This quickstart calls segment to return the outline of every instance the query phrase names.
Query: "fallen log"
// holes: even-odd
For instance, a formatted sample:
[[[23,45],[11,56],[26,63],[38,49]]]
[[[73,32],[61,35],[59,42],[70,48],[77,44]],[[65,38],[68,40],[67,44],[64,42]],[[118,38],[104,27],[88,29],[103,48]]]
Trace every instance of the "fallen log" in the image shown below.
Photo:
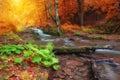
[[[66,53],[66,54],[69,53],[67,54],[76,53],[86,53],[87,54],[96,52],[94,51],[96,50],[90,47],[56,47],[52,50],[57,54],[59,54],[63,53],[61,54]]]
[[[96,49],[110,49],[112,48],[102,47],[89,46],[83,46],[79,47],[56,47],[52,50],[57,54],[60,54],[63,53],[61,54],[66,53],[71,54],[72,53],[76,53],[74,54],[79,53],[87,53],[85,54],[95,53]]]

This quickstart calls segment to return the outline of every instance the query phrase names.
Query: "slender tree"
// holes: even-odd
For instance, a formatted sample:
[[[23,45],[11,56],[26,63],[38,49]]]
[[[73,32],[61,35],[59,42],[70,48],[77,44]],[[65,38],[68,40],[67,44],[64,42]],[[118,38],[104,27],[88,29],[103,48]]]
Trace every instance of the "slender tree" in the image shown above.
[[[84,24],[84,0],[81,0],[81,26],[85,25]]]
[[[78,4],[78,21],[79,19],[78,24],[81,25],[81,12],[80,14],[81,11],[80,0],[77,0]]]
[[[77,0],[78,4],[78,15],[79,21],[79,25],[83,26],[84,24],[84,0]]]
[[[61,35],[61,30],[60,25],[60,21],[58,9],[58,0],[54,0],[55,8],[56,21],[57,31],[58,29],[58,34]]]

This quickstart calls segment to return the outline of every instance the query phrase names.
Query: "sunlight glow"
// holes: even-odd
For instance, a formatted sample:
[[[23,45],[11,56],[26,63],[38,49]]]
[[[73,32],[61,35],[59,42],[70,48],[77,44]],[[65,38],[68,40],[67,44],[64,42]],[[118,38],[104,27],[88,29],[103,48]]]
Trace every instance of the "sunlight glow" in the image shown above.
[[[0,16],[1,20],[0,21],[3,21],[7,23],[10,23],[16,26],[18,30],[19,29],[20,30],[26,26],[34,26],[32,25],[38,26],[42,23],[40,23],[40,18],[42,18],[44,13],[45,7],[44,9],[44,4],[40,4],[45,0],[4,0],[4,2],[1,2],[5,5],[1,5],[0,3],[1,8],[0,9]],[[4,10],[3,12],[1,11]]]
[[[23,1],[21,0],[14,0],[10,1],[12,2],[16,5],[18,5]]]

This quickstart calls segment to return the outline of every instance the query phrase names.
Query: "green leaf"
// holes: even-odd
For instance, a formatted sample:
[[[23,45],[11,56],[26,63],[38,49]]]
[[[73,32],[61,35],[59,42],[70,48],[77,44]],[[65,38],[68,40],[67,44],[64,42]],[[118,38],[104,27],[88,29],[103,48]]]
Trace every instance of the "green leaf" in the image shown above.
[[[15,47],[19,49],[21,50],[24,50],[24,47],[22,45],[19,45]]]
[[[14,47],[10,50],[12,51],[16,51],[16,48]]]
[[[61,67],[58,65],[54,65],[53,68],[55,70],[57,70]]]
[[[39,51],[44,54],[49,54],[51,52],[47,49],[43,49]]]
[[[33,52],[31,51],[25,51],[24,53],[24,57],[28,57],[32,56]]]
[[[40,63],[41,61],[41,56],[34,56],[32,60],[33,63]]]
[[[53,65],[52,64],[50,61],[43,61],[43,63],[45,67],[49,67]]]
[[[20,54],[24,48],[23,46],[17,45],[5,45],[0,48],[0,53],[3,54],[9,55],[16,54]]]
[[[52,59],[51,57],[52,63],[53,64],[59,63],[59,60],[57,58],[53,57]]]
[[[16,54],[20,54],[22,52],[20,50],[16,50],[15,52]]]
[[[12,52],[11,51],[7,51],[6,54],[8,55],[12,55]]]
[[[24,58],[14,58],[13,62],[14,60],[14,62],[19,64],[22,63],[23,59]]]
[[[46,46],[46,50],[47,49],[51,52],[53,50],[54,46],[52,42],[48,42]]]

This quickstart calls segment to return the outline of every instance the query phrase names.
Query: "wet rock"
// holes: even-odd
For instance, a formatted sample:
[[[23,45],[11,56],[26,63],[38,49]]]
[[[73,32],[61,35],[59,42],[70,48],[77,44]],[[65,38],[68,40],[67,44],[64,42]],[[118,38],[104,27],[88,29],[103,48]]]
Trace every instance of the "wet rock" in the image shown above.
[[[64,46],[75,46],[74,43],[70,42],[66,42],[65,41]]]
[[[70,68],[72,71],[74,68],[75,67],[71,65],[67,67]]]
[[[70,41],[75,41],[75,39],[71,38],[67,39]]]
[[[69,62],[74,66],[78,66],[79,64],[79,62],[75,60],[73,60]]]
[[[71,65],[71,62],[69,61],[66,62],[67,65]]]
[[[73,76],[69,76],[70,79],[69,80],[72,78],[73,78]]]
[[[82,74],[81,72],[77,71],[75,74],[79,76],[83,75]]]
[[[58,77],[62,79],[66,77],[65,76],[61,74],[58,74]]]
[[[88,40],[80,40],[80,42],[91,42]]]
[[[84,66],[84,63],[81,62],[79,65],[80,67]]]
[[[40,40],[43,42],[53,42],[55,40],[51,39],[47,39],[43,38]]]
[[[85,72],[83,74],[82,72],[82,77],[85,77],[89,75],[87,74],[89,73]]]
[[[77,55],[73,54],[72,55],[73,57],[77,57]]]
[[[61,41],[61,38],[56,38],[54,41],[56,42]]]
[[[72,75],[72,73],[70,69],[64,68],[63,71],[68,75]]]
[[[106,45],[103,47],[111,49],[115,48],[115,46],[113,45]]]
[[[68,39],[70,38],[65,38],[63,39],[64,41],[64,45],[67,46],[75,46],[73,42],[70,40]]]
[[[83,79],[79,77],[81,76],[75,75],[73,79],[74,80],[80,80]]]
[[[85,67],[82,67],[80,70],[84,72],[85,71],[89,68]]]
[[[64,75],[65,73],[64,74],[63,70],[62,70],[58,73]]]
[[[25,70],[29,67],[28,66],[27,64],[23,64],[22,67],[23,70]]]

